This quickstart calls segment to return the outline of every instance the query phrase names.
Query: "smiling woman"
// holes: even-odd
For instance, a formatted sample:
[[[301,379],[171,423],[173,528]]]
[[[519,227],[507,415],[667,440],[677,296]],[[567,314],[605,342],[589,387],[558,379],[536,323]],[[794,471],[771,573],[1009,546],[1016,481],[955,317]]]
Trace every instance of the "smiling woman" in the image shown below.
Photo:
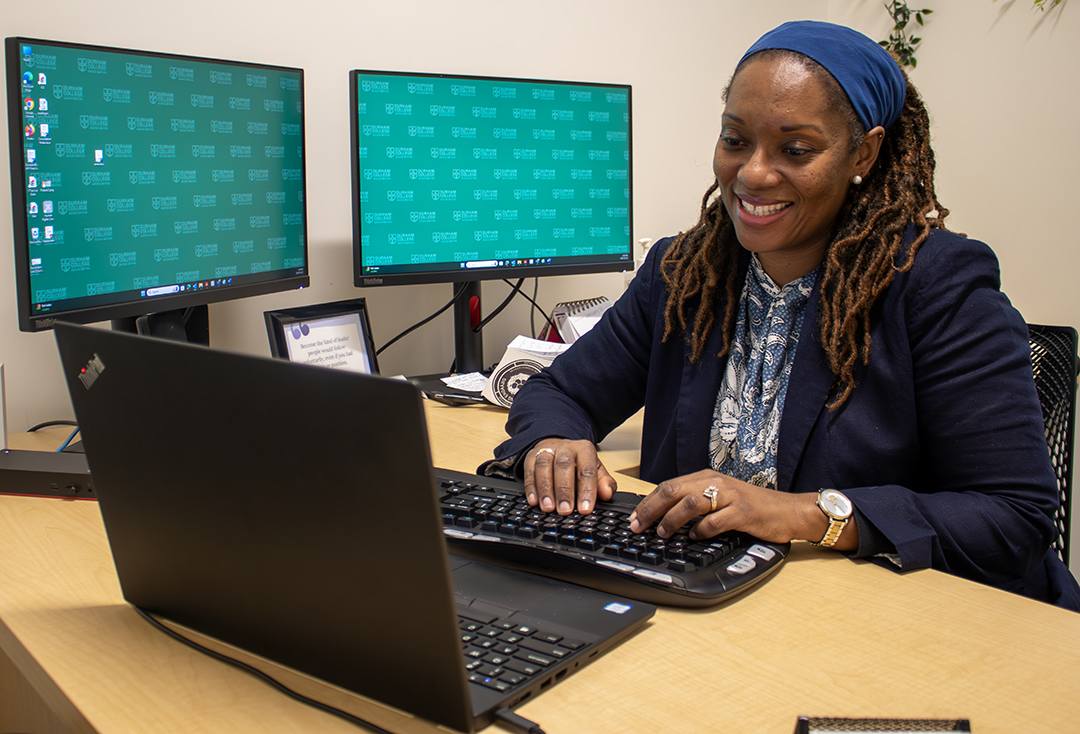
[[[894,60],[878,44],[849,28],[802,20],[767,33],[743,57],[728,87],[714,161],[715,182],[705,194],[696,226],[655,246],[627,292],[593,329],[518,392],[506,426],[511,436],[481,472],[522,476],[530,503],[550,513],[590,512],[597,498],[610,499],[616,482],[597,459],[595,443],[644,405],[641,478],[660,484],[632,516],[634,533],[653,525],[666,538],[691,521],[693,539],[739,530],[769,541],[806,540],[901,569],[934,568],[1080,611],[1080,586],[1051,550],[1056,491],[1032,376],[1026,324],[1001,291],[997,260],[988,246],[945,230],[947,211],[936,199],[927,109]]]

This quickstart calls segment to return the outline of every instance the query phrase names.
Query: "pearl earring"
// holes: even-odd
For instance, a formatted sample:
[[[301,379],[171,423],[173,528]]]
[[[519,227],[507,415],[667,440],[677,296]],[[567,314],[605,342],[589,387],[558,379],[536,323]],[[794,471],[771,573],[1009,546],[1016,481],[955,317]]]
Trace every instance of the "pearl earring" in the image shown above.
[[[863,180],[863,179],[860,175],[856,174],[852,179],[852,183],[857,186],[861,184]]]

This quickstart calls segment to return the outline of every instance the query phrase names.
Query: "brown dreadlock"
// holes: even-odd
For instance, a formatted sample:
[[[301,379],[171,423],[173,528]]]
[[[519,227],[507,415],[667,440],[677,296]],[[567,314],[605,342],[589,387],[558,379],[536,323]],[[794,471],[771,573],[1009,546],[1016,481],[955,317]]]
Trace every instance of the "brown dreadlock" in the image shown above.
[[[845,402],[855,386],[853,373],[857,359],[868,365],[870,354],[870,309],[897,273],[910,270],[918,250],[932,228],[943,228],[948,211],[938,202],[934,188],[935,159],[930,144],[928,111],[909,80],[902,114],[886,133],[876,162],[861,186],[850,188],[824,259],[819,302],[820,339],[837,382],[836,398],[828,406],[833,411]],[[742,283],[736,282],[741,251],[732,222],[717,193],[719,185],[716,181],[703,196],[699,221],[693,228],[679,235],[663,257],[662,274],[670,296],[665,311],[665,341],[677,331],[687,332],[691,362],[699,359],[716,320],[717,298],[723,298],[723,346],[717,357],[729,353]],[[826,70],[808,57],[791,51],[770,49],[759,54],[795,59],[822,80],[831,103],[848,118],[854,152],[863,142],[866,132],[845,93]],[[899,263],[905,229],[914,224],[916,236]]]

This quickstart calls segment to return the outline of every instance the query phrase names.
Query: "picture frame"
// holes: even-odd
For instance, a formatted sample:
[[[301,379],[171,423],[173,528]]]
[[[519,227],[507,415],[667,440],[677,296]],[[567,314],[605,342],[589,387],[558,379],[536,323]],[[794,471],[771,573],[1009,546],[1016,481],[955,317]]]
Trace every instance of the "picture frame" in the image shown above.
[[[379,371],[365,298],[356,298],[334,302],[268,311],[264,314],[272,357],[296,362],[378,375]]]

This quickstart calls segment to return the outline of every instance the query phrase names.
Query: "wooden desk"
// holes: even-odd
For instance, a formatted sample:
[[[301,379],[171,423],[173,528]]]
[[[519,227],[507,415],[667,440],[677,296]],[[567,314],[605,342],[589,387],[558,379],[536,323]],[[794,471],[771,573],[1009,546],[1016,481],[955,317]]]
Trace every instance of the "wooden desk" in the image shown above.
[[[706,611],[661,610],[644,632],[518,709],[551,734],[610,732],[792,732],[796,715],[969,718],[976,734],[1071,731],[1080,720],[1080,615],[932,571],[900,574],[798,543],[787,565],[770,581],[745,596]],[[251,677],[179,645],[148,626],[123,602],[95,502],[0,496],[0,649],[0,732],[135,734],[358,732],[358,728],[294,702]],[[505,412],[495,408],[428,406],[435,463],[469,471],[489,455],[490,447],[501,440]],[[622,489],[647,488],[638,479],[619,477]]]

